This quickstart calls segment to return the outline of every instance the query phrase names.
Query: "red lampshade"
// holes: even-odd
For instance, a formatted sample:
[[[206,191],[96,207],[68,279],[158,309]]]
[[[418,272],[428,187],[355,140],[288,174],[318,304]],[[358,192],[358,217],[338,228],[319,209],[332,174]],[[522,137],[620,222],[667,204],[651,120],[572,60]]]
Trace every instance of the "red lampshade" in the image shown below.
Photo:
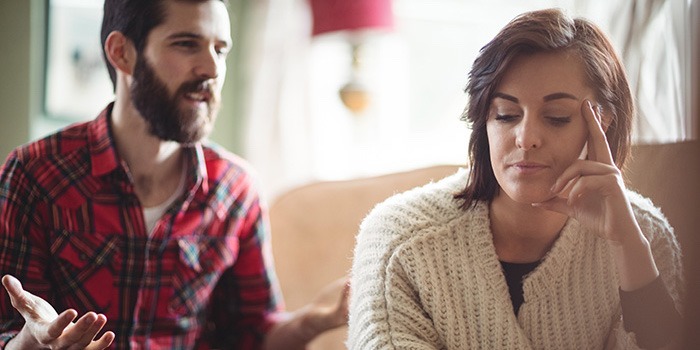
[[[391,0],[309,0],[311,6],[313,21],[313,27],[312,34],[317,35],[328,32],[344,30],[373,29],[371,28],[389,29],[393,28],[394,22]]]

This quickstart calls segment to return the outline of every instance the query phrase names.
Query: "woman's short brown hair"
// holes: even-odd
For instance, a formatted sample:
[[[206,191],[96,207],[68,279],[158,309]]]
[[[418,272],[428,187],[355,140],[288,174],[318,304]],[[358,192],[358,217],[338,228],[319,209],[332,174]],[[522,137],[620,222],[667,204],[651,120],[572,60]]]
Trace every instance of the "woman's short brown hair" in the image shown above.
[[[633,100],[623,65],[606,35],[594,23],[582,18],[573,19],[558,9],[547,9],[522,14],[512,20],[487,44],[482,48],[471,69],[465,91],[468,95],[468,103],[461,119],[470,123],[472,131],[469,143],[469,158],[470,172],[466,188],[455,197],[463,201],[462,206],[466,210],[481,200],[491,201],[497,193],[499,187],[491,166],[486,126],[489,109],[496,89],[505,73],[515,59],[521,56],[535,53],[573,50],[581,59],[584,65],[588,86],[592,88],[609,124],[606,135],[615,163],[621,170],[630,148],[631,120],[635,112]]]

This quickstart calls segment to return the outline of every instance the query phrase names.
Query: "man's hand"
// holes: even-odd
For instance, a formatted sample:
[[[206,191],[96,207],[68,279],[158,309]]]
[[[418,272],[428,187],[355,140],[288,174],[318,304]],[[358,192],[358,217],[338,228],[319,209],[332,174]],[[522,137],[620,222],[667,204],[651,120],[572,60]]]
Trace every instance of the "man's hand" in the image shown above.
[[[348,304],[350,288],[348,277],[343,277],[327,285],[311,303],[292,313],[287,314],[268,332],[263,349],[272,350],[282,349],[287,350],[306,349],[306,345],[323,332],[346,325],[348,321]]]
[[[115,337],[114,332],[107,332],[98,339],[93,340],[107,322],[105,315],[88,312],[74,323],[73,321],[77,316],[77,312],[72,309],[66,310],[59,315],[51,305],[43,299],[24,290],[19,280],[8,274],[2,277],[2,283],[9,295],[13,306],[18,310],[25,320],[25,325],[16,337],[7,345],[7,349],[80,349],[95,350],[106,349],[113,341]]]
[[[314,301],[306,307],[308,311],[304,327],[312,332],[314,336],[329,330],[342,326],[347,325],[348,319],[348,303],[350,286],[348,277],[343,277],[329,284],[319,293]]]

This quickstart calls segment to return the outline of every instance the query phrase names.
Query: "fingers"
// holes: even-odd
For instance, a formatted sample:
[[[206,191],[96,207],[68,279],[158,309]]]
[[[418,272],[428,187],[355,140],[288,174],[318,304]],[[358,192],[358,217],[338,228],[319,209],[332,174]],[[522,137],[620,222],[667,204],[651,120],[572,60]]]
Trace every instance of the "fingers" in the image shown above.
[[[103,315],[89,312],[73,323],[78,314],[74,309],[67,310],[58,315],[47,302],[23,289],[22,285],[19,280],[10,275],[4,275],[2,279],[2,284],[9,294],[12,304],[24,317],[27,325],[31,327],[35,338],[39,343],[46,344],[58,342],[66,345],[65,348],[105,349],[112,343],[115,337],[114,332],[107,332],[94,342],[95,336],[102,330],[108,319]]]
[[[619,175],[620,173],[616,166],[612,165],[609,165],[589,160],[578,160],[562,172],[562,173],[557,179],[551,189],[551,193],[554,195],[560,194],[572,181],[584,176],[609,175],[607,174]]]
[[[341,318],[343,323],[347,322],[349,315],[349,304],[350,284],[350,280],[346,279],[344,283],[343,289],[341,293],[337,311]]]
[[[53,309],[41,298],[23,289],[22,285],[18,279],[10,275],[5,275],[2,279],[3,285],[8,292],[13,307],[27,320],[41,320],[50,321],[54,319],[57,315]]]
[[[23,292],[24,291],[20,282],[14,276],[8,275],[4,275],[2,278],[2,283],[4,287],[7,291],[11,299],[12,305],[16,308],[19,306],[28,304],[29,302]]]
[[[50,339],[55,339],[59,337],[63,332],[72,322],[77,316],[77,312],[75,310],[69,309],[60,314],[57,318],[50,323],[48,327],[46,332]]]
[[[106,323],[106,317],[103,315],[98,315],[93,312],[89,312],[84,315],[66,332],[65,336],[69,343],[77,345],[81,347],[87,347],[92,341]]]
[[[72,348],[81,349],[105,349],[113,340],[115,335],[111,332],[106,332],[99,340],[94,340],[96,336],[103,328],[107,321],[106,317],[101,314],[97,314],[93,312],[88,312],[75,322],[70,324],[66,327],[62,327],[54,321],[50,327],[54,327],[59,332],[51,339],[46,342],[56,340],[55,344],[63,344],[58,347],[72,349]]]
[[[585,100],[582,106],[582,114],[587,124],[589,132],[588,149],[589,160],[591,160],[610,165],[614,165],[613,158],[603,129],[601,124],[602,116],[598,113],[590,100]]]
[[[553,197],[546,201],[539,203],[532,203],[533,206],[561,213],[571,217],[575,217],[575,207],[580,198],[587,195],[595,193],[599,195],[610,191],[601,190],[603,184],[610,183],[605,179],[609,174],[602,171],[595,175],[589,172],[585,176],[579,175],[581,172],[573,172],[569,175],[571,179],[567,181],[562,181],[563,185],[559,188],[553,186],[552,193]]]
[[[579,177],[569,182],[563,190],[552,198],[544,202],[531,204],[535,207],[557,212],[572,217],[583,214],[576,211],[583,209],[583,203],[590,200],[600,204],[606,198],[610,198],[617,197],[624,198],[624,194],[619,183],[619,177],[612,174],[603,174],[591,176]]]
[[[109,331],[102,335],[102,336],[87,347],[86,346],[86,350],[100,350],[108,348],[114,340],[115,339],[115,335],[113,332]]]
[[[560,213],[570,217],[573,216],[573,209],[569,206],[567,198],[564,198],[556,196],[546,201],[539,203],[532,203],[532,206]]]

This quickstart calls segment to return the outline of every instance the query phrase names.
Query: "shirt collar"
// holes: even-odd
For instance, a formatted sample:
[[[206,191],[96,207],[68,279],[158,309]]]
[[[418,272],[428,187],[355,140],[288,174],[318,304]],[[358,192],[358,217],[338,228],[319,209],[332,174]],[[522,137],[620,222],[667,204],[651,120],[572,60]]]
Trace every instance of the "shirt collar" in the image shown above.
[[[188,164],[187,173],[190,174],[194,174],[194,177],[189,177],[191,182],[189,188],[196,189],[201,189],[206,194],[209,189],[208,173],[206,165],[206,161],[202,144],[198,142],[190,146],[185,147],[184,149]]]
[[[109,122],[113,106],[113,101],[98,115],[98,117],[89,123],[87,132],[88,138],[88,148],[90,153],[91,165],[91,174],[96,177],[102,176],[115,170],[118,166],[119,162],[116,150],[111,133],[110,123]]]
[[[91,174],[96,177],[99,177],[115,171],[119,166],[120,162],[114,141],[110,124],[112,109],[115,102],[111,102],[96,118],[88,124],[88,148],[90,153],[91,163]],[[201,143],[199,142],[185,148],[184,150],[188,161],[188,174],[194,174],[194,178],[190,177],[190,188],[194,189],[199,188],[206,194],[208,191],[208,175],[203,147]]]

